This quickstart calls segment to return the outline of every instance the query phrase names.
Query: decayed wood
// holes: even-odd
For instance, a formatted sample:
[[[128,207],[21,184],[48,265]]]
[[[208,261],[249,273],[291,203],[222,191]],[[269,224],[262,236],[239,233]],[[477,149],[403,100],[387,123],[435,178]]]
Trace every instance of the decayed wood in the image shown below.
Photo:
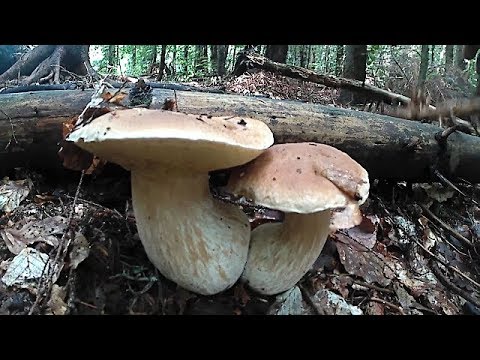
[[[178,109],[184,112],[222,116],[237,115],[259,119],[269,125],[273,132],[277,143],[309,141],[332,145],[348,153],[368,170],[371,178],[426,180],[430,178],[430,169],[433,164],[445,175],[455,174],[473,182],[480,181],[480,138],[460,133],[454,133],[448,137],[446,148],[442,149],[433,136],[441,130],[437,126],[375,114],[306,103],[233,95],[177,91]],[[64,90],[0,95],[0,139],[0,168],[8,168],[16,166],[49,167],[61,166],[57,156],[58,142],[61,138],[61,125],[63,121],[79,115],[90,99],[92,91]],[[152,108],[162,108],[165,97],[174,98],[173,90],[154,89]],[[18,144],[12,142],[10,121],[5,114],[11,118]]]
[[[251,52],[247,52],[242,55],[245,69],[253,67],[272,72],[289,77],[311,82],[322,84],[329,87],[338,88],[343,88],[358,92],[368,93],[371,99],[393,105],[413,105],[411,98],[370,85],[357,80],[327,75],[320,74],[308,69],[292,65],[274,62],[267,58]],[[444,104],[440,104],[436,107],[432,105],[427,105],[417,109],[417,106],[406,108],[399,108],[395,111],[394,116],[410,119],[421,119],[438,120],[439,117],[465,117],[470,115],[479,113],[479,99],[466,99],[458,101],[449,101]],[[458,123],[469,129],[472,134],[474,130],[469,123],[461,119],[456,119]]]
[[[321,74],[315,72],[311,70],[297,66],[274,62],[267,58],[251,52],[247,52],[242,55],[243,57],[242,61],[246,64],[245,69],[254,67],[289,77],[316,83],[322,84],[329,87],[338,88],[343,88],[359,92],[368,92],[370,96],[377,100],[382,101],[388,104],[399,104],[406,105],[410,103],[410,98],[367,84],[357,80]]]

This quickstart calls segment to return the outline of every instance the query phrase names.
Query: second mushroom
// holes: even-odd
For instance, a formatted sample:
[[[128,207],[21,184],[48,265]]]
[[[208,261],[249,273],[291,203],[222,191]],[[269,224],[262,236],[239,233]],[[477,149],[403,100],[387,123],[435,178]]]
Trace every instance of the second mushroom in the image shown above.
[[[358,206],[364,203],[369,194],[369,181],[367,171],[344,152],[327,145],[314,143],[275,144],[250,163],[233,170],[227,186],[229,192],[246,197],[258,205],[285,212],[283,223],[269,223],[261,225],[253,230],[247,263],[242,277],[251,288],[262,294],[273,295],[290,289],[306,274],[320,254],[331,230],[332,209],[344,209],[345,214],[351,214],[355,218],[347,219],[343,216],[337,216],[340,220],[332,228],[358,225],[360,221]]]

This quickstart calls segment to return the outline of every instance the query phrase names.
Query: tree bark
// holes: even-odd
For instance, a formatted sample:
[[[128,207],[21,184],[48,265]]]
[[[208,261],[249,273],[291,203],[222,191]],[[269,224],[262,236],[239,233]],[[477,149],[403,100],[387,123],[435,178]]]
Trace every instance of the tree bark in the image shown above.
[[[213,71],[213,73],[217,75],[218,63],[218,45],[210,45],[211,56],[210,61],[211,68]]]
[[[224,76],[226,73],[226,62],[228,51],[229,45],[218,45],[218,49],[217,70],[217,74],[220,76]]]
[[[343,65],[344,49],[344,45],[337,45],[336,48],[336,55],[335,70],[335,74],[336,76],[340,76],[342,74],[343,70]]]
[[[455,45],[455,66],[461,70],[465,70],[466,66],[466,65],[463,54],[463,45]]]
[[[271,60],[275,62],[284,63],[286,63],[287,56],[288,50],[288,45],[267,45],[265,56],[266,57]]]
[[[184,45],[184,54],[183,52],[184,60],[184,66],[183,73],[184,71],[184,76],[188,75],[188,59],[189,49],[189,45]]]
[[[367,45],[345,45],[345,60],[343,70],[343,76],[344,78],[357,80],[364,83],[366,78]],[[353,93],[347,89],[343,89],[340,93],[339,101],[346,103],[362,103],[365,101],[365,97],[357,93]]]
[[[166,49],[167,45],[162,45],[160,58],[159,73],[156,80],[159,81],[161,81],[163,77],[165,69],[165,65]]]
[[[445,48],[445,69],[446,69],[450,68],[453,64],[453,56],[454,46],[452,45],[446,45]]]
[[[431,166],[436,166],[444,175],[451,176],[456,175],[473,182],[480,181],[480,138],[460,133],[453,133],[449,137],[445,148],[440,147],[434,136],[441,130],[437,126],[399,119],[375,114],[306,103],[231,95],[177,91],[179,110],[183,112],[221,116],[237,115],[254,118],[265,122],[273,131],[276,143],[307,141],[329,144],[349,154],[369,171],[371,179],[378,178],[421,181],[429,180]],[[92,95],[91,90],[73,91],[50,91],[4,95],[0,96],[0,146],[0,162],[4,169],[21,166],[35,168],[57,168],[61,166],[57,153],[62,131],[62,122],[80,114]],[[153,108],[161,108],[165,98],[174,96],[172,90],[154,90]],[[12,125],[17,142],[13,141]]]
[[[423,91],[427,73],[429,61],[429,46],[427,45],[421,45],[421,59],[419,73],[417,81],[417,90],[422,91]]]

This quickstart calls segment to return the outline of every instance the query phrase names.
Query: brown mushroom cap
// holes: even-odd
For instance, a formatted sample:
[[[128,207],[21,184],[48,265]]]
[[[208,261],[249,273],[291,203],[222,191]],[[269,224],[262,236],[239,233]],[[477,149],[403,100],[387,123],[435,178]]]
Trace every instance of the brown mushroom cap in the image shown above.
[[[273,145],[250,163],[234,169],[227,187],[230,192],[242,195],[259,205],[286,212],[305,213],[312,213],[328,209],[344,207],[352,203],[361,204],[367,199],[369,190],[369,181],[367,171],[347,154],[331,146],[313,143],[293,143]]]
[[[147,168],[154,164],[170,167],[185,167],[193,170],[204,171],[232,167],[249,161],[273,144],[273,135],[267,125],[260,121],[237,117],[224,118],[193,115],[168,111],[136,108],[110,112],[95,119],[90,123],[73,131],[66,139],[106,160],[119,164],[128,169],[143,167]]]

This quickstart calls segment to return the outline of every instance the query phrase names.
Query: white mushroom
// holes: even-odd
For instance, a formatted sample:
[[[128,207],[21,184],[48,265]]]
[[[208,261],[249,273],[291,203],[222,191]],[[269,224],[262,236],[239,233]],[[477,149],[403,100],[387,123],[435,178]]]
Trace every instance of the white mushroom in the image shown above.
[[[205,295],[218,293],[232,286],[239,278],[246,262],[250,236],[250,229],[248,218],[238,207],[215,200],[209,190],[209,171],[243,164],[255,158],[273,143],[273,134],[264,123],[253,119],[202,117],[166,111],[137,108],[112,112],[101,116],[70,134],[68,140],[104,159],[118,164],[131,171],[133,206],[140,238],[150,260],[164,276],[188,290]]]
[[[285,212],[283,223],[269,223],[261,225],[253,230],[247,263],[242,277],[251,288],[263,294],[272,295],[288,290],[292,287],[306,274],[320,254],[330,232],[331,209],[344,209],[342,215],[352,214],[351,220],[338,218],[333,227],[353,226],[359,223],[358,208],[368,197],[369,187],[368,173],[348,155],[331,146],[313,143],[275,144],[250,163],[233,170],[226,189],[237,195],[242,195],[259,205]]]

